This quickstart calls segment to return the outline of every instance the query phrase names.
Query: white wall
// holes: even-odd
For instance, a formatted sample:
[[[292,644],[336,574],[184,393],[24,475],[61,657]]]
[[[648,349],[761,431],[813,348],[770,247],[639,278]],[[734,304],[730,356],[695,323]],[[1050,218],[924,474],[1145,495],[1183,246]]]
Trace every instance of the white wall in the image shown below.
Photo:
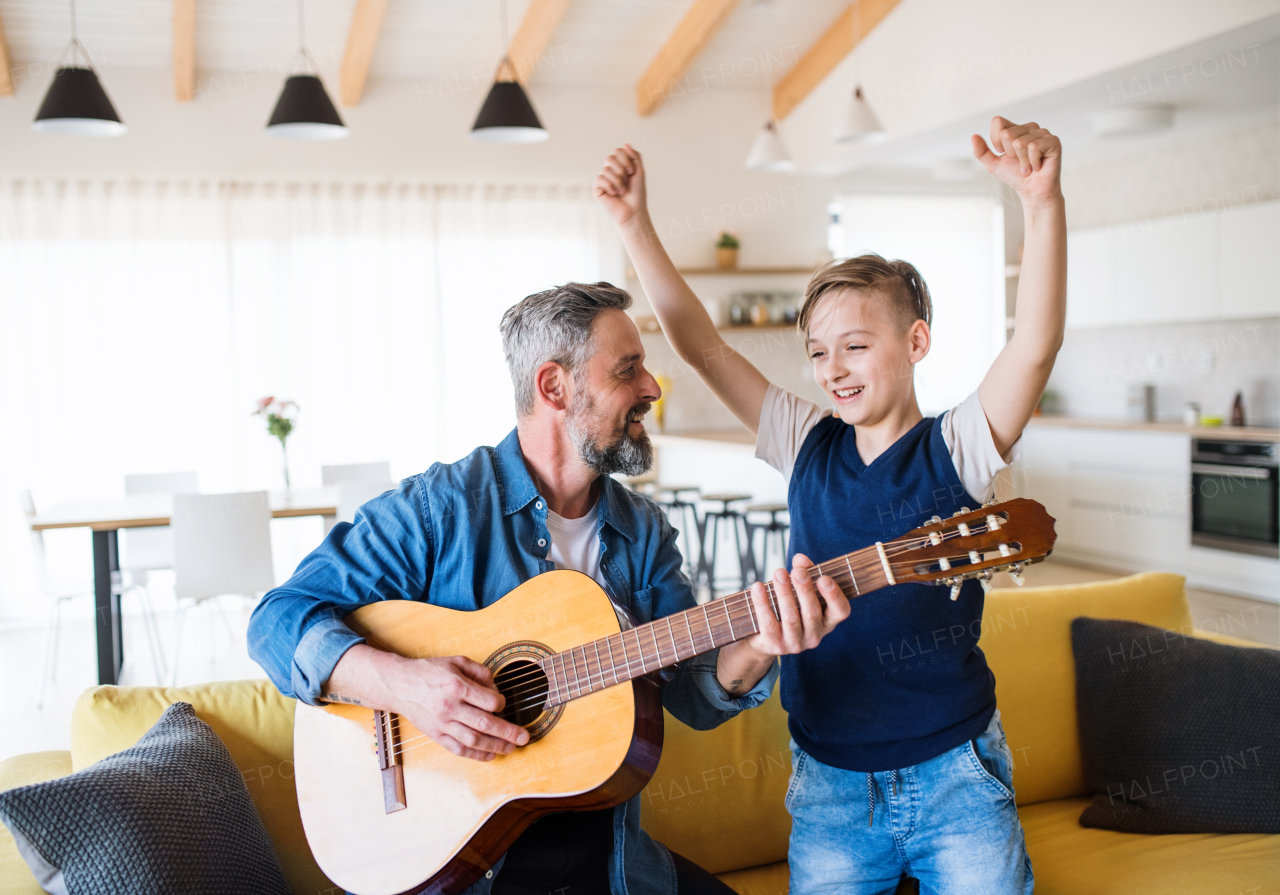
[[[801,166],[829,166],[856,156],[857,149],[835,147],[830,139],[834,118],[859,83],[888,131],[899,139],[977,115],[988,115],[1006,106],[1203,39],[1280,12],[1280,0],[1215,0],[1211,3],[1158,0],[1074,0],[1070,4],[1048,0],[988,0],[980,4],[938,0],[909,0],[898,5],[881,23],[781,125]]]

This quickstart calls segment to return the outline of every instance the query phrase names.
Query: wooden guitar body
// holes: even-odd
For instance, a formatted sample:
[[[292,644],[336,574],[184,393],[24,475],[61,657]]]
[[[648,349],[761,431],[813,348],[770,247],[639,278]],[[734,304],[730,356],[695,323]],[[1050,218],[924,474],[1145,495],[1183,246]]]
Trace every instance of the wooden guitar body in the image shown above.
[[[535,739],[511,754],[486,762],[457,757],[421,734],[404,719],[357,706],[296,704],[294,753],[297,794],[306,837],[321,869],[336,883],[360,895],[409,892],[457,893],[481,877],[537,817],[560,810],[608,808],[626,801],[642,789],[658,764],[662,741],[662,712],[657,685],[640,677],[547,709],[535,708],[525,720]],[[539,574],[484,610],[462,612],[411,601],[386,601],[363,606],[344,620],[373,647],[410,657],[468,656],[520,685],[529,676],[530,661],[618,633],[621,628],[608,598],[591,578],[569,570]]]

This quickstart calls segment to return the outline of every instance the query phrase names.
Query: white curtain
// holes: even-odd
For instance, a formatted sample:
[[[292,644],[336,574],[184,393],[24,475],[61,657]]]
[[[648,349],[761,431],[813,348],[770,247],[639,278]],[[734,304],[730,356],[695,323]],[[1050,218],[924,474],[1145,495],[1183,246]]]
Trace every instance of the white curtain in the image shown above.
[[[514,424],[511,389],[497,328],[502,312],[525,295],[570,280],[622,280],[621,247],[585,189],[541,186],[15,181],[0,186],[0,620],[43,613],[16,493],[30,487],[40,507],[68,499],[118,496],[124,474],[196,469],[204,492],[282,487],[280,447],[251,412],[257,399],[269,395],[296,400],[301,411],[288,447],[294,486],[318,485],[320,464],[389,459],[398,478],[501,439]],[[53,532],[46,537],[58,577],[87,580],[90,571],[87,533]],[[286,575],[313,539],[311,529],[277,549],[277,575]]]

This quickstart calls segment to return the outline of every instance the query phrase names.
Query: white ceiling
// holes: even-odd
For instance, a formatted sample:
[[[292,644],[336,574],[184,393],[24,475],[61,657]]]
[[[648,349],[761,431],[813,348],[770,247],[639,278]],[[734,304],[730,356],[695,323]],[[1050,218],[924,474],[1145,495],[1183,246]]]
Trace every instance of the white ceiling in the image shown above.
[[[532,83],[634,86],[690,6],[691,0],[573,0]],[[499,0],[391,0],[371,68],[371,77],[439,78],[489,76],[501,56]],[[769,79],[790,68],[838,16],[849,0],[743,0],[689,71],[712,86],[769,88]],[[297,4],[291,0],[197,0],[197,68],[203,71],[238,71],[259,66],[286,66],[297,45]],[[77,0],[78,35],[101,67],[169,68],[171,47],[171,0]],[[0,0],[0,16],[16,66],[56,60],[70,36],[67,0]],[[337,71],[356,0],[307,0],[305,9],[307,44],[326,72]],[[530,0],[508,0],[509,30],[514,33]]]
[[[975,132],[987,138],[990,117],[998,113],[1018,122],[1034,120],[1057,134],[1070,149],[1072,165],[1145,149],[1156,152],[1166,145],[1280,116],[1280,19],[1277,15],[1091,78],[978,115],[964,117],[937,128],[874,145],[842,148],[831,161],[810,169],[813,174],[834,175],[892,167],[928,168],[943,160],[971,158],[970,135]],[[1098,137],[1093,132],[1093,114],[1120,105],[1148,102],[1170,103],[1175,107],[1175,126],[1170,130],[1144,136]]]

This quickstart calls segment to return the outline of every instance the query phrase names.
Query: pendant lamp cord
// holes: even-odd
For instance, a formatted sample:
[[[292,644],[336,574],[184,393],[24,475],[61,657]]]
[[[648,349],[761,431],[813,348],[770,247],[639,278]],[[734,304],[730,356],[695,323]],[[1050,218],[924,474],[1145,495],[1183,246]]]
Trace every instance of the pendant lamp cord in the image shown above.
[[[93,69],[92,60],[87,50],[78,39],[78,25],[76,11],[75,0],[69,0],[71,33],[71,37],[68,46],[63,52],[66,53],[66,49],[70,50],[70,61],[72,65],[77,65],[77,55],[83,58],[85,66],[91,70]]]
[[[509,44],[506,0],[500,0],[500,16],[502,43],[502,52],[504,59],[508,54]]]
[[[305,49],[305,37],[304,0],[298,0],[298,25],[299,49]]]

